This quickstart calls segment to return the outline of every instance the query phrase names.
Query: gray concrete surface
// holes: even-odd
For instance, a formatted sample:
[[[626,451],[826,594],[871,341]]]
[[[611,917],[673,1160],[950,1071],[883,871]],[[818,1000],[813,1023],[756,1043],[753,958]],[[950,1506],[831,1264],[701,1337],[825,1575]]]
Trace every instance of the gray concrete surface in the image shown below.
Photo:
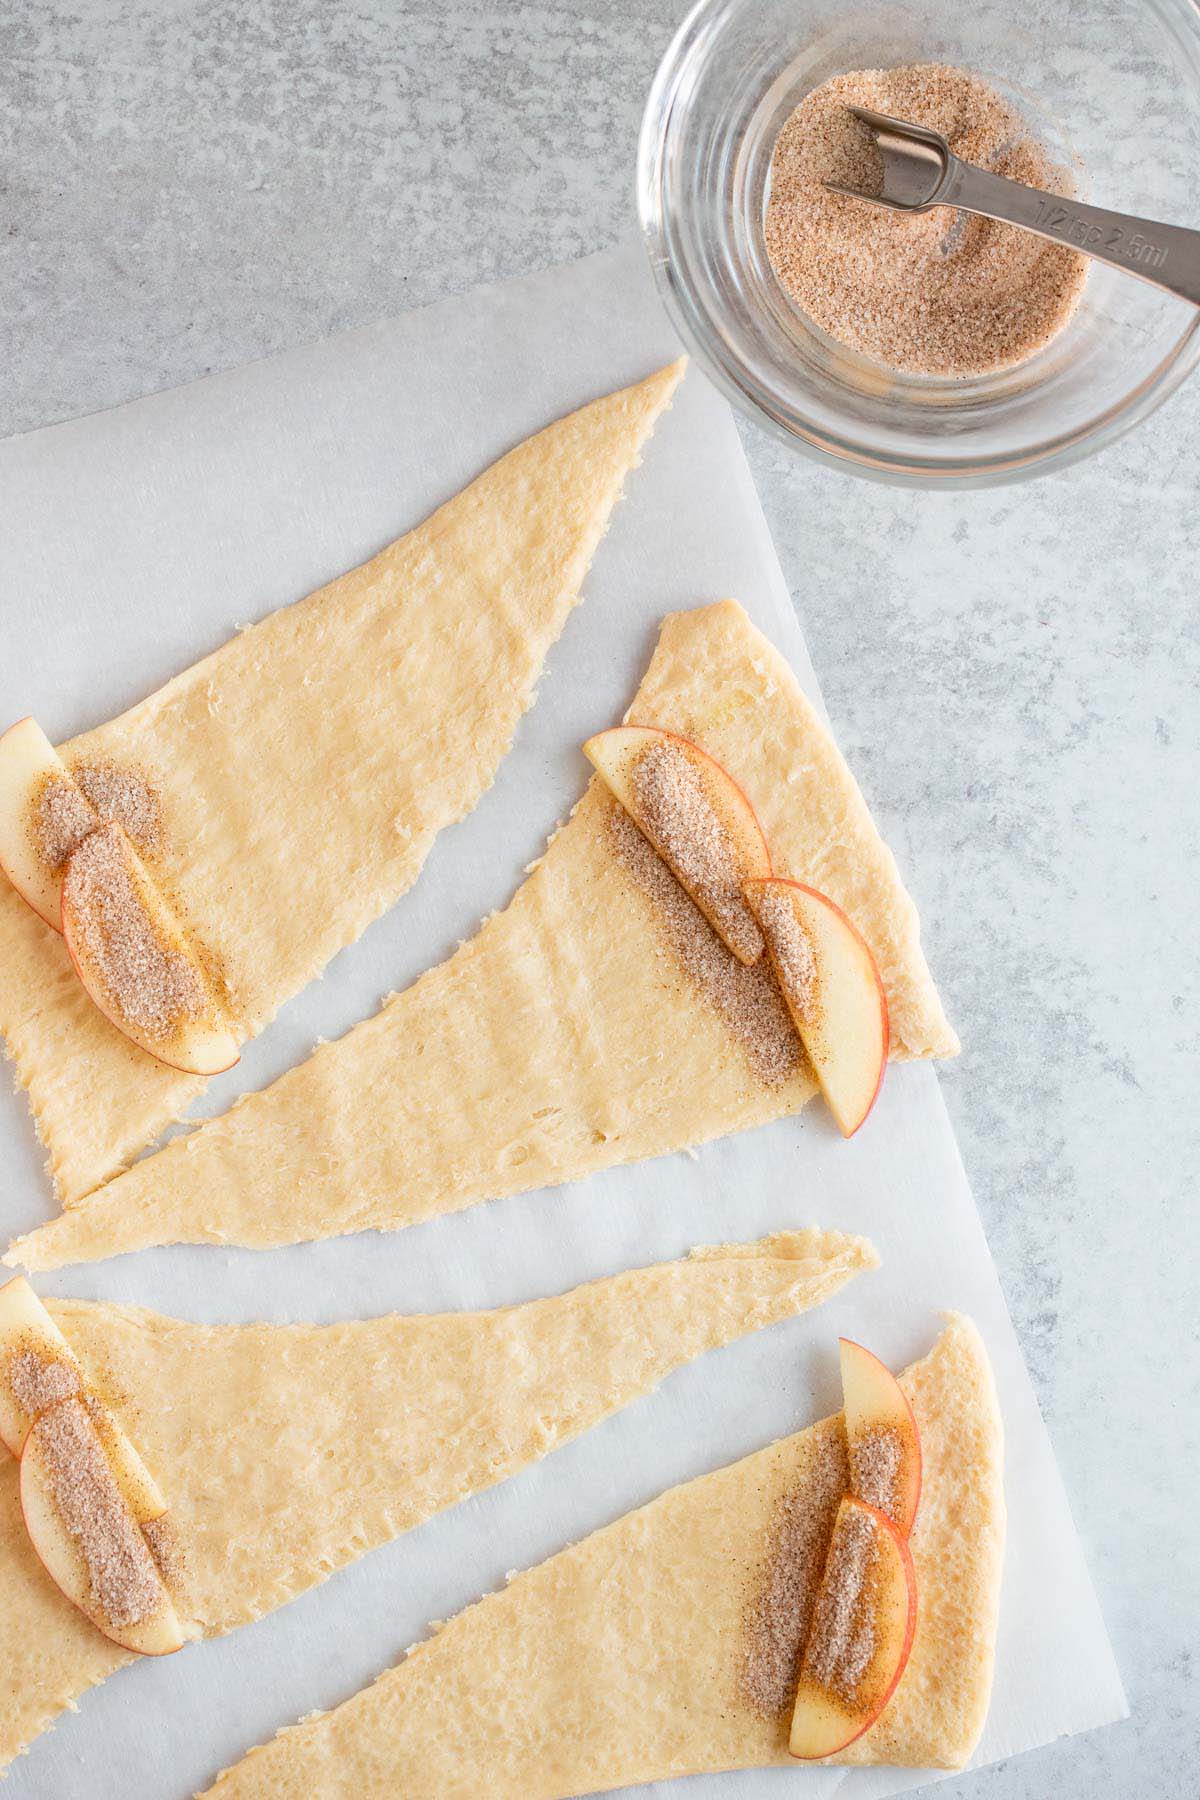
[[[943,1076],[960,1141],[1062,1464],[1135,1711],[1132,1722],[940,1787],[947,1800],[1191,1800],[1200,1790],[1200,1726],[1192,1640],[1200,1612],[1195,1197],[1200,1175],[1197,1090],[1198,646],[1195,564],[1200,391],[1192,389],[1114,450],[1068,474],[996,493],[946,497],[886,492],[804,464],[748,426],[745,442],[841,740],[902,857],[966,1054]],[[87,412],[486,281],[616,242],[632,228],[631,167],[642,96],[682,0],[399,0],[72,0],[0,0],[0,434]]]

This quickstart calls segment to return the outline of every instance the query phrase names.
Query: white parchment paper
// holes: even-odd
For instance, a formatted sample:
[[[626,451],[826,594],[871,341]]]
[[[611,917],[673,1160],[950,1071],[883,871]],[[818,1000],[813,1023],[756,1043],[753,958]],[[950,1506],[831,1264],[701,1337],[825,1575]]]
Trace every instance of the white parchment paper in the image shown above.
[[[350,1696],[442,1619],[524,1568],[676,1483],[720,1466],[839,1406],[835,1335],[860,1337],[897,1367],[928,1348],[945,1307],[973,1314],[995,1361],[1006,1424],[1010,1527],[995,1697],[978,1761],[991,1761],[1124,1716],[1125,1701],[1053,1458],[931,1068],[893,1068],[869,1127],[844,1145],[821,1108],[703,1150],[486,1206],[406,1231],[267,1253],[182,1249],[152,1252],[45,1280],[43,1291],[119,1299],[205,1320],[310,1319],[509,1304],[711,1243],[817,1222],[869,1234],[885,1262],[831,1305],[702,1359],[571,1447],[356,1564],[282,1611],[225,1639],[126,1670],[90,1695],[13,1768],[10,1800],[180,1800],[279,1727]],[[108,717],[263,613],[304,594],[408,528],[515,441],[590,397],[640,377],[678,352],[636,247],[447,303],[0,447],[0,721],[33,711],[56,740]],[[814,691],[814,678],[728,409],[693,369],[633,478],[513,750],[475,814],[440,839],[416,888],[294,1002],[205,1098],[212,1113],[283,1072],[320,1037],[339,1034],[449,951],[509,896],[586,781],[581,739],[622,716],[666,611],[736,595]],[[886,1796],[933,1779],[927,1773],[791,1769],[708,1777],[648,1790],[701,1800]],[[54,1211],[22,1097],[0,1091],[0,1229],[6,1239]]]

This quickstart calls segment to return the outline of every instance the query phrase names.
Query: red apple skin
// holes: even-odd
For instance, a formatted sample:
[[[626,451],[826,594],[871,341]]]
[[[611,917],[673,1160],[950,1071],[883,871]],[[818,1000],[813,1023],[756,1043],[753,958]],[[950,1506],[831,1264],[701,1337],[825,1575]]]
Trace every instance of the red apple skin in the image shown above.
[[[774,873],[769,879],[772,884],[787,887],[824,907],[856,942],[873,976],[878,1000],[880,1020],[880,1051],[878,1072],[873,1089],[858,1114],[844,1119],[834,1114],[843,1137],[850,1138],[861,1128],[875,1105],[885,1077],[890,1050],[890,1022],[886,994],[874,954],[866,940],[842,908],[827,895],[808,885]],[[808,1045],[804,1024],[792,1008],[794,1021],[807,1049]],[[747,883],[748,899],[758,883]],[[820,1074],[814,1058],[814,1071]]]
[[[26,1451],[32,1455],[35,1434],[31,1430],[20,1459],[22,1478],[19,1483],[19,1500],[30,1546],[49,1578],[64,1596],[102,1636],[124,1650],[136,1655],[156,1658],[177,1653],[187,1640],[187,1635],[180,1627],[177,1641],[160,1649],[134,1648],[102,1623],[92,1612],[85,1610],[77,1598],[66,1591],[40,1553],[35,1527],[30,1520],[28,1501],[24,1480]]]
[[[860,1420],[867,1427],[891,1426],[899,1432],[904,1448],[904,1464],[900,1486],[900,1516],[891,1520],[904,1539],[910,1537],[918,1512],[922,1485],[923,1465],[920,1435],[912,1406],[892,1371],[872,1352],[853,1340],[840,1338],[847,1437],[853,1442],[851,1407],[847,1392],[847,1361],[852,1358],[859,1366],[860,1378],[873,1386],[878,1397],[869,1415]]]
[[[853,1728],[816,1752],[807,1754],[796,1752],[789,1738],[789,1754],[799,1761],[818,1762],[840,1753],[864,1735],[881,1715],[895,1692],[907,1666],[915,1635],[917,1615],[917,1590],[914,1564],[909,1546],[887,1515],[847,1494],[842,1500],[842,1507],[853,1507],[869,1514],[894,1551],[906,1587],[907,1601],[906,1628],[895,1668],[882,1694],[868,1716],[854,1722]]]
[[[757,814],[745,790],[721,763],[694,740],[660,727],[630,722],[593,735],[584,745],[584,751],[603,780],[636,823],[642,828],[631,802],[632,796],[618,790],[593,751],[603,745],[627,744],[635,733],[676,745],[706,768],[717,793],[728,792],[737,826],[733,834],[742,852],[742,867],[748,871],[746,879],[770,879],[773,865],[767,838]],[[718,920],[705,913],[710,923],[732,953],[745,964],[747,958],[725,935]],[[700,899],[693,893],[691,897],[700,906]]]

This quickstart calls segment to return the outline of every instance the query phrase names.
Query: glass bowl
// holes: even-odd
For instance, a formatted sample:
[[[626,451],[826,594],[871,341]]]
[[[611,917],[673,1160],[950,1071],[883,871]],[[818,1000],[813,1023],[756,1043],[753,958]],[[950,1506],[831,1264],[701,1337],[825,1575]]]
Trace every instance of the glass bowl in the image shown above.
[[[1191,0],[1032,0],[1011,18],[996,4],[967,6],[962,0],[700,0],[679,30],[655,77],[642,126],[637,177],[641,225],[661,292],[685,341],[730,398],[793,444],[860,473],[895,482],[946,487],[993,484],[1047,471],[1104,446],[1153,411],[1179,386],[1200,357],[1200,311],[1133,278],[1093,262],[1078,310],[1066,328],[1032,358],[1003,372],[965,378],[918,377],[892,372],[829,338],[793,305],[766,260],[763,223],[773,141],[802,95],[836,72],[917,62],[946,62],[979,72],[1028,118],[1058,160],[1074,166],[1078,198],[1148,217],[1196,224],[1194,173],[1200,166],[1200,12]]]

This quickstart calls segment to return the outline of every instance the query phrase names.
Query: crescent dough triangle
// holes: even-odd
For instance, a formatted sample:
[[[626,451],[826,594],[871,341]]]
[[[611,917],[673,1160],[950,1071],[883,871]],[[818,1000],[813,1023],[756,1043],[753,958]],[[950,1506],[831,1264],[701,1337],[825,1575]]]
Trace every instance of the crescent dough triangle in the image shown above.
[[[5,1260],[37,1270],[176,1241],[271,1246],[371,1228],[393,1229],[482,1200],[573,1179],[612,1165],[678,1150],[797,1111],[815,1090],[804,1066],[777,1086],[759,1079],[720,1016],[684,979],[662,939],[652,906],[613,852],[608,825],[614,804],[596,780],[511,903],[455,954],[338,1041],[324,1046],[277,1082],[141,1162],[69,1212],[14,1244]],[[784,660],[732,601],[669,617],[631,712],[638,721],[672,728],[699,741],[742,783],[759,814],[780,869],[822,889],[849,913],[875,952],[888,997],[894,1057],[951,1055],[957,1048],[922,955],[916,911],[848,768]]]
[[[626,477],[682,375],[682,362],[553,424],[506,455],[415,530],[307,599],[269,615],[117,719],[61,747],[67,764],[129,764],[147,776],[161,797],[167,836],[155,868],[224,974],[232,1023],[241,1042],[262,1030],[278,1009],[412,885],[439,830],[467,814],[490,783],[533,694],[543,659],[562,629]],[[0,879],[0,1024],[46,1148],[58,1194],[67,1205],[112,1175],[183,1112],[205,1081],[167,1068],[124,1038],[91,1003],[71,969],[62,941]]]
[[[838,1416],[710,1475],[680,1486],[540,1565],[453,1619],[401,1663],[336,1710],[306,1719],[225,1772],[209,1792],[223,1800],[362,1800],[401,1794],[410,1800],[553,1800],[690,1774],[786,1763],[794,1646],[764,1630],[772,1593],[790,1566],[803,1578],[815,1556],[817,1572],[844,1477],[845,1436]],[[831,1762],[957,1768],[967,1762],[983,1726],[991,1686],[1004,1532],[1001,1426],[987,1355],[971,1322],[954,1316],[929,1355],[901,1378],[919,1420],[925,1483],[912,1545],[918,1583],[918,1622],[911,1658],[895,1694],[871,1730]],[[770,1713],[751,1697],[751,1688],[780,1696]],[[782,1612],[794,1629],[801,1599]],[[750,1673],[765,1655],[775,1668]]]
[[[107,1304],[48,1299],[48,1309],[163,1486],[187,1564],[189,1608],[206,1636],[223,1633],[281,1606],[343,1565],[545,1455],[656,1386],[669,1372],[708,1350],[819,1304],[878,1259],[866,1240],[812,1229],[748,1244],[700,1249],[684,1260],[632,1271],[556,1297],[492,1312],[385,1318],[332,1325],[207,1327]],[[17,1464],[0,1448],[0,1769],[78,1696],[132,1658],[90,1626],[45,1574],[30,1546],[17,1498]]]

